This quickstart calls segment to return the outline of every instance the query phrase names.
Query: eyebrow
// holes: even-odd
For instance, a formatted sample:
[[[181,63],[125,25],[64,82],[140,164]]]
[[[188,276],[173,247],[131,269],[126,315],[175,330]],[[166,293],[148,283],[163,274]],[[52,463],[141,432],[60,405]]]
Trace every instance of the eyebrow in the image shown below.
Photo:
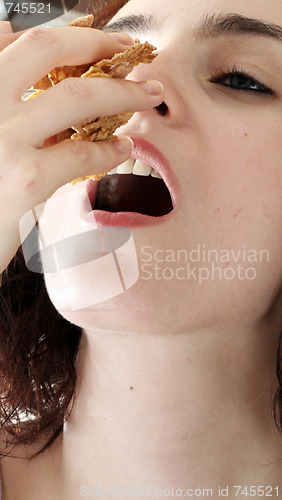
[[[226,35],[254,35],[268,37],[282,41],[282,29],[280,26],[257,19],[251,18],[237,14],[231,14],[225,15],[221,14],[217,15],[210,15],[206,14],[202,19],[198,26],[196,28],[196,36],[204,39],[209,38],[215,38]]]
[[[156,32],[158,28],[157,24],[152,15],[148,17],[146,17],[140,14],[141,15],[133,15],[121,18],[116,21],[105,26],[102,31],[110,32],[115,31],[120,32],[124,31],[130,34],[135,34],[137,33],[144,34],[149,31],[153,31]]]
[[[196,39],[203,39],[203,40],[221,37],[231,35],[243,36],[245,35],[266,37],[282,41],[282,28],[278,25],[270,23],[257,19],[231,13],[226,15],[222,14],[207,14],[202,17],[199,23],[194,28]],[[105,26],[102,31],[124,31],[133,34],[139,33],[144,34],[149,31],[157,31],[159,27],[152,15],[147,17],[141,15],[133,15],[121,18],[116,21]]]

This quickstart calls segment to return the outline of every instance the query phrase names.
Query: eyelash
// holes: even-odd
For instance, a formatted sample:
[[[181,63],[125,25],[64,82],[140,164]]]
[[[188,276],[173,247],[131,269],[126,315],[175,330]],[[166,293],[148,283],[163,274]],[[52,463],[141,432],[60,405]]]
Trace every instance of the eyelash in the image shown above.
[[[243,78],[250,81],[252,85],[253,84],[258,85],[262,89],[251,89],[235,88],[231,85],[223,84],[224,85],[231,88],[233,90],[242,92],[250,92],[256,94],[267,94],[274,95],[274,92],[263,84],[254,78],[252,75],[245,71],[237,69],[235,65],[231,70],[223,71],[225,70],[221,69],[216,73],[212,74],[211,79],[212,83],[221,83],[222,81],[235,76]]]

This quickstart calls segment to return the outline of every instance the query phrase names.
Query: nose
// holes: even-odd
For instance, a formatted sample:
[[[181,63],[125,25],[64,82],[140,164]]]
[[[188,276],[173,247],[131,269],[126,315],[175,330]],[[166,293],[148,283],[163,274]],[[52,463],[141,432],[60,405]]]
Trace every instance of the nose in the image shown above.
[[[180,71],[177,65],[177,61],[173,59],[174,56],[168,48],[159,49],[158,57],[149,65],[142,64],[130,73],[129,79],[134,81],[157,80],[163,84],[164,88],[164,95],[163,100],[159,105],[152,109],[140,113],[136,112],[136,120],[138,115],[140,121],[144,122],[149,119],[152,120],[163,119],[162,124],[166,126],[172,126],[176,127],[182,125],[187,117],[186,108],[187,104],[185,99],[186,93],[186,87],[187,83]]]

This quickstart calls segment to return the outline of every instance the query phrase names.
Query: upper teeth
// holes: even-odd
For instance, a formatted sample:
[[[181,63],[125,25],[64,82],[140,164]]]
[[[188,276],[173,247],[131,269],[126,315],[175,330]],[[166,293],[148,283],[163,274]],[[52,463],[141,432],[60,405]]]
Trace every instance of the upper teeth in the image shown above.
[[[101,207],[106,207],[110,205],[113,207],[118,205],[121,199],[120,195],[117,191],[118,185],[118,175],[114,174],[131,174],[143,176],[150,176],[155,177],[161,179],[161,176],[148,165],[140,160],[135,160],[131,158],[109,172],[108,172],[107,176],[103,176],[100,180],[97,189],[97,201]]]
[[[122,174],[131,174],[133,171],[134,163],[134,159],[129,159],[123,163],[119,165],[118,165],[117,169],[117,173]]]
[[[147,176],[151,175],[153,177],[161,179],[161,177],[158,172],[157,172],[152,168],[148,165],[140,160],[135,160],[131,158],[125,162],[121,164],[116,168],[112,169],[108,174],[109,175],[116,174],[114,173],[123,174],[129,174],[133,173],[134,175]]]
[[[150,166],[139,160],[136,160],[133,167],[133,174],[138,175],[144,176],[148,176],[152,173],[153,169]]]

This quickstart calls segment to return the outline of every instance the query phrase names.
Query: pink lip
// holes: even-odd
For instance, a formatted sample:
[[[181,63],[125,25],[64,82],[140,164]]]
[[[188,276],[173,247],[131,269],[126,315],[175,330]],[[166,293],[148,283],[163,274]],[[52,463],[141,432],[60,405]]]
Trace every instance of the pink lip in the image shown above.
[[[88,222],[96,225],[130,227],[145,226],[157,224],[164,222],[173,214],[178,207],[178,181],[168,161],[164,156],[157,148],[144,138],[130,136],[134,144],[130,158],[131,157],[145,162],[150,166],[162,177],[170,193],[173,205],[173,209],[169,214],[159,217],[154,217],[133,212],[109,212],[102,210],[94,210],[88,213],[84,214],[83,219]],[[88,193],[92,191],[96,192],[98,183],[90,180],[87,189]]]

